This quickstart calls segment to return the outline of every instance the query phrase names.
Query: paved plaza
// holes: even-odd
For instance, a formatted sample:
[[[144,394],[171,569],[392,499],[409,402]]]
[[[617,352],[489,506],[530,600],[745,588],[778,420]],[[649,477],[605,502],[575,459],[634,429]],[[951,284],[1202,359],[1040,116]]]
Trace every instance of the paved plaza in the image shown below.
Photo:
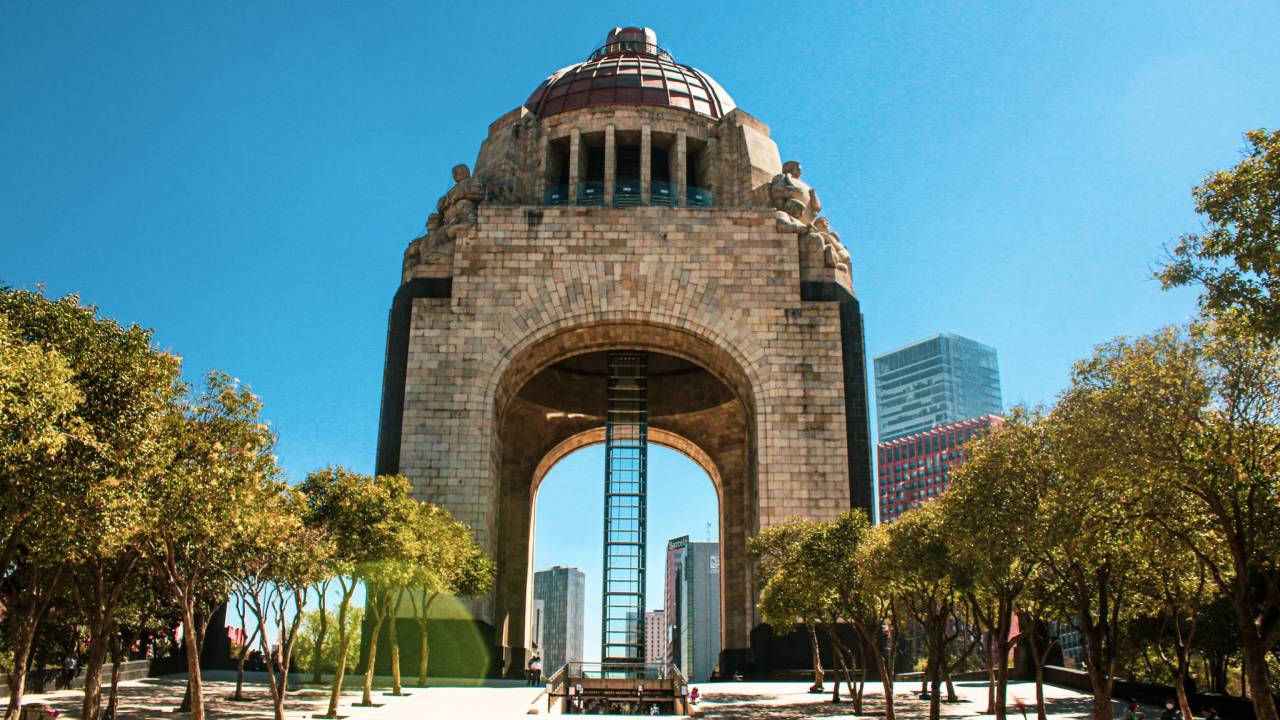
[[[353,720],[422,720],[428,718],[511,719],[528,717],[533,707],[545,711],[545,704],[539,702],[540,688],[509,687],[440,687],[407,689],[408,695],[397,697],[375,692],[376,708],[353,707],[360,698],[359,691],[344,692],[340,714]],[[704,699],[696,711],[703,717],[733,720],[883,717],[883,694],[879,683],[868,683],[863,716],[853,714],[851,704],[831,705],[828,694],[808,694],[806,683],[742,683],[710,683],[698,685]],[[183,693],[184,680],[177,676],[122,683],[119,720],[184,717],[171,712]],[[216,679],[206,684],[209,717],[243,720],[272,718],[269,694],[264,686],[245,685],[252,702],[230,702],[235,683]],[[1048,685],[1049,715],[1056,720],[1087,718],[1091,714],[1088,695]],[[984,682],[957,683],[960,702],[941,705],[944,718],[981,718],[987,692]],[[292,693],[287,706],[289,720],[309,718],[324,709],[329,695],[323,689],[307,687]],[[915,683],[900,683],[897,688],[895,707],[900,718],[927,718],[928,702],[917,699]],[[79,717],[80,691],[64,691],[29,697],[28,702],[46,702],[57,708],[63,717]],[[1021,713],[1016,709],[1019,699],[1027,705],[1027,718],[1035,719],[1034,686],[1029,683],[1011,683],[1009,688],[1010,720],[1021,720]],[[1158,710],[1147,708],[1146,717],[1158,717]],[[1116,716],[1123,707],[1116,703]]]

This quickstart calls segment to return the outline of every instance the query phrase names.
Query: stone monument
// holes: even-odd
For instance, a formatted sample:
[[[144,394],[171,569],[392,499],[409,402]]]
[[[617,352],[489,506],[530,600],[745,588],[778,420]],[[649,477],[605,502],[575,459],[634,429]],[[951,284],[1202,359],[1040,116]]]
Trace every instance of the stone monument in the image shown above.
[[[827,521],[853,507],[871,512],[873,497],[862,313],[851,283],[849,253],[824,216],[817,192],[802,180],[799,162],[782,162],[766,125],[737,106],[727,92],[703,71],[676,62],[648,28],[616,28],[589,58],[551,74],[524,103],[491,123],[473,166],[453,167],[454,186],[435,204],[423,235],[410,242],[390,311],[376,471],[410,477],[416,497],[439,504],[470,525],[498,565],[494,592],[465,601],[469,618],[489,648],[488,674],[519,672],[530,654],[533,503],[546,471],[569,452],[604,441],[607,355],[621,351],[641,352],[647,359],[648,440],[684,453],[705,470],[718,491],[721,547],[721,672],[761,676],[808,660],[807,640],[790,644],[763,627],[754,606],[753,569],[746,542],[761,529],[795,516]],[[403,663],[416,664],[412,643],[402,642]],[[587,538],[598,538],[600,527],[586,527]]]

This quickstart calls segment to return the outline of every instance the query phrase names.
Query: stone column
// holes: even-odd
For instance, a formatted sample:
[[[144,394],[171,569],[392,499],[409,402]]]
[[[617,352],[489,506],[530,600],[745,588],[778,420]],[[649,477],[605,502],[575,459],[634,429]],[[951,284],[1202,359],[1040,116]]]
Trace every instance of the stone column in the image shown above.
[[[641,202],[646,206],[650,204],[651,198],[651,180],[652,176],[651,159],[651,125],[642,126],[641,135],[640,166]]]
[[[581,156],[581,131],[577,128],[573,128],[571,134],[570,142],[568,204],[576,205],[577,201]]]
[[[714,135],[707,139],[707,145],[703,155],[706,176],[703,182],[703,187],[712,192],[712,205],[719,205],[718,195],[722,186],[719,175],[719,156],[718,141]]]
[[[686,199],[687,191],[687,139],[685,129],[679,129],[677,133],[675,160],[676,165],[675,172],[677,199],[678,207],[684,207],[688,204]]]
[[[536,194],[535,204],[544,204],[546,200],[549,183],[548,175],[549,171],[550,151],[551,146],[550,141],[547,135],[543,133],[540,144],[539,176],[535,184],[534,190]]]
[[[605,135],[604,180],[604,197],[603,202],[605,206],[612,206],[616,179],[616,155],[615,126],[611,124],[606,126]]]

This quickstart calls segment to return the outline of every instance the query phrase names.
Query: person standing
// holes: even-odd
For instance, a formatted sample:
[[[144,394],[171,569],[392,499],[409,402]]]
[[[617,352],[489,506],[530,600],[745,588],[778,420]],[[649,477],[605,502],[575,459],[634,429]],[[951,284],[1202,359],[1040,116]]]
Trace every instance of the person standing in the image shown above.
[[[542,662],[540,656],[535,655],[530,662],[528,676],[528,686],[536,686],[541,683],[542,667]]]

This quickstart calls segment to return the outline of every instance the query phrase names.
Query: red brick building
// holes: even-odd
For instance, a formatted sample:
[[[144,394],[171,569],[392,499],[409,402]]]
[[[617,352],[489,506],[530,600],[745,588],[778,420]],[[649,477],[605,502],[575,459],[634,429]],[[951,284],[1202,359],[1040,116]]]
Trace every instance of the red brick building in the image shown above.
[[[1004,421],[998,415],[985,416],[939,425],[929,430],[877,445],[878,471],[879,522],[892,522],[905,511],[922,504],[945,491],[950,483],[949,469],[964,459],[963,445],[986,430]]]

